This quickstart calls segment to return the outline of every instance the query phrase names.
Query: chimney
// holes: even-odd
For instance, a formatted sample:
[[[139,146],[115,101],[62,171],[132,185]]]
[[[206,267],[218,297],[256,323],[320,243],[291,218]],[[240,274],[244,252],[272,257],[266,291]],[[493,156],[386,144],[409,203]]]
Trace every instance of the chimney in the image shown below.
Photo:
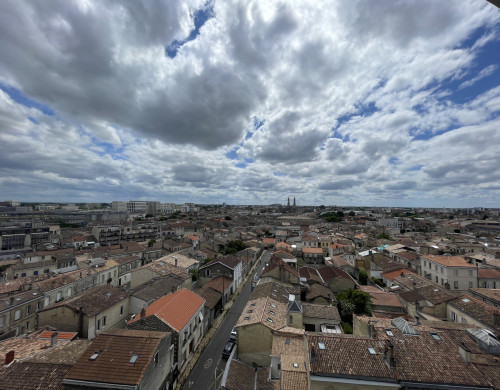
[[[496,313],[494,313],[492,314],[493,318],[493,324],[497,326],[500,326],[500,314]]]
[[[465,362],[469,363],[471,360],[471,351],[463,342],[458,345],[458,350],[459,354]]]
[[[316,359],[316,353],[315,351],[316,347],[315,343],[312,343],[311,346],[310,359],[310,363],[314,363]]]
[[[57,344],[58,338],[58,332],[54,332],[51,336],[51,346],[55,346]]]
[[[370,322],[368,325],[368,336],[371,338],[375,338],[377,334],[377,332],[375,326]]]
[[[15,352],[16,351],[12,350],[8,352],[7,353],[5,357],[5,363],[3,364],[7,365],[11,363],[14,360],[15,356]]]
[[[390,369],[394,369],[395,367],[394,347],[390,341],[391,340],[386,340],[386,344],[384,352],[384,360],[387,365]]]

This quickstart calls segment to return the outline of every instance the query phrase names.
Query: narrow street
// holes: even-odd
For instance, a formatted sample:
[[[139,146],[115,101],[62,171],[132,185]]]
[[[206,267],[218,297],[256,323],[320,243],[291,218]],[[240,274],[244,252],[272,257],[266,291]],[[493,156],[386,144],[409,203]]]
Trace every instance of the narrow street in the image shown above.
[[[207,345],[191,372],[184,385],[182,390],[213,390],[217,389],[222,377],[227,360],[222,359],[222,352],[229,338],[231,330],[237,322],[251,294],[251,280],[256,275],[260,276],[265,263],[269,261],[271,253],[266,250],[261,257],[260,263],[248,277],[239,295],[234,302],[231,308],[215,333],[213,337]]]

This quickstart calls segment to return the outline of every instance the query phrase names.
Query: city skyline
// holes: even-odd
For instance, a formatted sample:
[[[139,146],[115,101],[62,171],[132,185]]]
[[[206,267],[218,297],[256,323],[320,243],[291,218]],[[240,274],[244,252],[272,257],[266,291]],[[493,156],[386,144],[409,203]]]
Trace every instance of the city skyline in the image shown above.
[[[110,202],[114,200],[156,200],[160,202],[210,204],[272,204],[296,196],[298,205],[488,208],[500,207],[500,167],[497,160],[500,141],[500,10],[487,1],[453,2],[380,2],[290,3],[198,1],[131,2],[0,2],[0,198],[29,202]]]

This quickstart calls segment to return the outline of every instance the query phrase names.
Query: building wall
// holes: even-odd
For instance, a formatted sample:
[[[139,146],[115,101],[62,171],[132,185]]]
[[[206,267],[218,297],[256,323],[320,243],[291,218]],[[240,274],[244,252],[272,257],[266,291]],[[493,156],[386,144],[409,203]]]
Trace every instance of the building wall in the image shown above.
[[[47,326],[51,326],[61,331],[70,332],[80,332],[80,314],[64,306],[59,306],[38,312],[38,321],[39,327]],[[87,337],[86,328],[78,335],[82,337]],[[89,320],[82,319],[82,325]]]
[[[168,374],[171,374],[174,362],[173,360],[174,356],[174,348],[171,348],[171,343],[172,339],[170,333],[163,339],[162,339],[156,353],[158,353],[158,363],[155,363],[154,359],[154,355],[143,376],[143,378],[137,390],[148,390],[163,389],[162,385],[166,384],[166,390],[172,382]],[[170,379],[169,384],[165,383]]]
[[[451,290],[457,290],[466,291],[470,288],[478,288],[477,267],[472,266],[470,267],[448,267],[432,261],[428,259],[423,259],[422,264],[422,271],[427,277],[434,282],[442,285],[449,284]]]
[[[270,356],[272,347],[272,338],[273,340],[271,329],[259,323],[245,326],[241,326],[237,328],[237,336],[238,342],[237,351],[239,359],[249,364],[255,363],[264,366],[269,366],[271,360]]]

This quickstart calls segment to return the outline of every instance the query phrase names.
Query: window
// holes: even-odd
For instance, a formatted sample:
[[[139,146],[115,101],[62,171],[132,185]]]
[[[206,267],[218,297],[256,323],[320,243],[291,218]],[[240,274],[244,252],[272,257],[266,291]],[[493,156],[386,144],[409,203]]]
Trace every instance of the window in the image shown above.
[[[26,314],[28,317],[31,313],[31,305],[27,305],[29,306],[26,306]]]
[[[48,306],[50,303],[50,297],[45,297],[44,303],[44,307]]]
[[[391,329],[385,329],[386,334],[389,336],[394,336],[394,334]]]
[[[371,347],[368,347],[368,350],[371,355],[375,355],[376,353],[375,349]]]
[[[454,276],[458,276],[458,270],[453,270],[453,274]]]
[[[469,288],[473,288],[473,282],[471,281],[469,281]]]
[[[21,275],[21,277],[26,277],[26,273],[24,271]]]
[[[454,281],[454,288],[457,289],[458,289],[458,281]]]
[[[455,312],[451,312],[451,318],[453,322],[457,322],[457,316]]]
[[[103,316],[102,319],[102,326],[105,327],[106,325],[106,316]]]
[[[36,310],[40,310],[41,308],[41,301],[38,301],[36,304]]]
[[[97,320],[97,330],[100,330],[101,326],[101,321],[99,320]]]
[[[443,267],[440,267],[440,271],[442,275],[444,272],[444,271]]]
[[[5,324],[5,317],[6,319],[5,315],[1,315],[3,316],[0,316],[0,327],[3,327]]]
[[[105,278],[105,276],[103,273],[101,276],[101,282],[104,282]]]
[[[438,341],[441,341],[442,340],[440,336],[436,333],[434,332],[430,332],[430,333],[433,338],[434,339]]]
[[[318,342],[318,348],[321,350],[325,350],[326,348],[325,344],[322,342]]]
[[[435,282],[438,283],[438,276],[435,276]]]
[[[124,311],[124,306],[120,306],[120,316],[122,316]]]
[[[30,321],[27,321],[26,324],[26,331],[29,331],[30,327]]]
[[[15,313],[14,318],[15,320],[19,320],[21,316],[21,310],[16,310]]]
[[[62,292],[58,292],[56,296],[56,302],[60,302],[58,301],[62,300]]]
[[[289,317],[289,323],[292,324],[293,324],[293,317],[291,314]]]
[[[139,355],[135,354],[133,355],[132,355],[129,361],[129,363],[134,364],[135,364],[135,363],[137,360]]]
[[[158,364],[159,360],[159,355],[157,351],[154,356],[154,360],[155,366]]]
[[[35,275],[38,275],[39,271],[35,271],[34,270],[33,275],[37,276]]]
[[[71,288],[72,287],[68,288],[67,292],[67,296],[70,297],[71,297],[72,293],[72,289]]]
[[[44,272],[45,273],[49,273],[49,269],[45,269]]]

